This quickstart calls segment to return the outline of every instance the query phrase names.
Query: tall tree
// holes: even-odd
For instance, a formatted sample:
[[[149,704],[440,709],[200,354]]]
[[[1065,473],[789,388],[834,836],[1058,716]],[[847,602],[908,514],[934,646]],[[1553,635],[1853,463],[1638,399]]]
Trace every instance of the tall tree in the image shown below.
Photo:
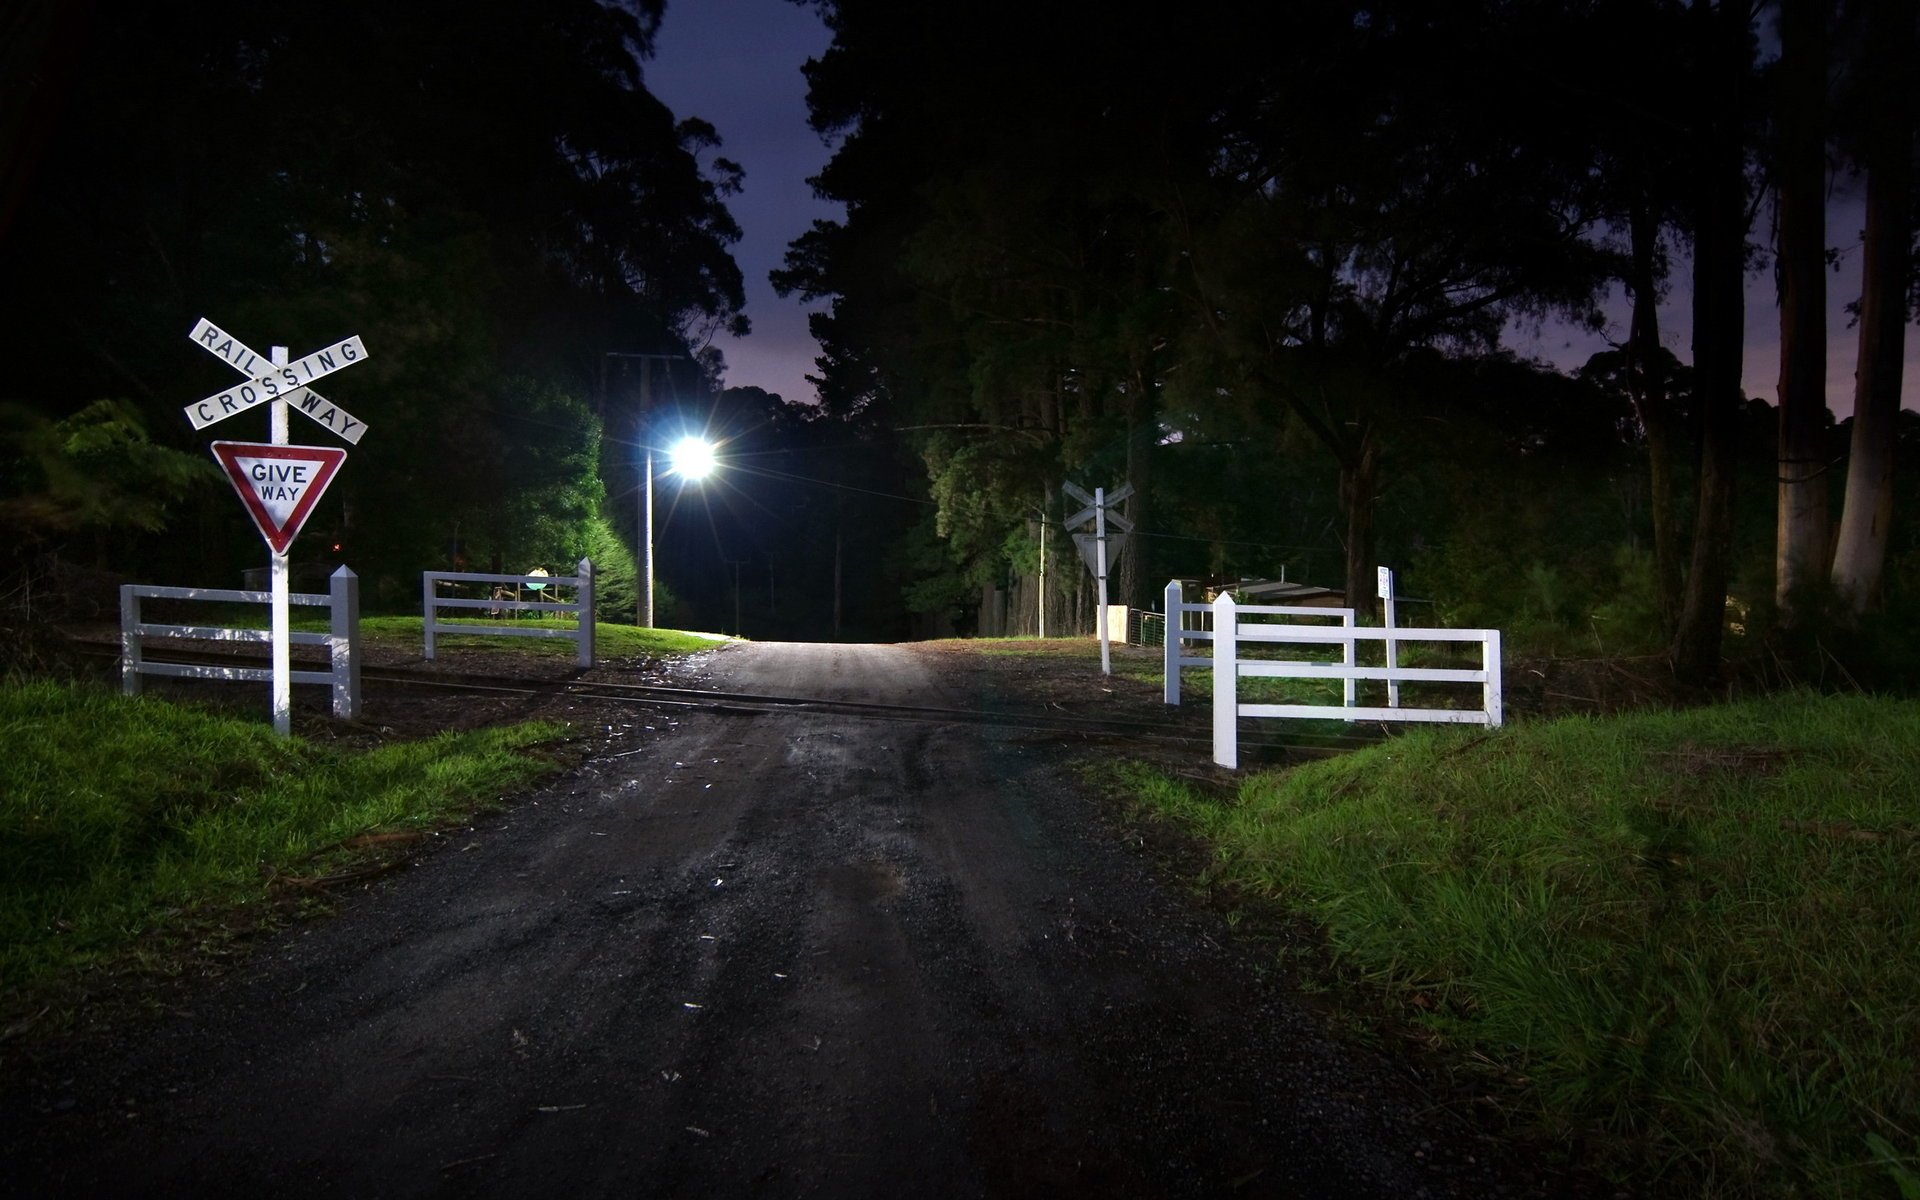
[[[1824,577],[1827,565],[1829,479],[1827,473],[1825,223],[1828,0],[1781,0],[1781,47],[1774,110],[1778,225],[1777,256],[1780,320],[1778,495],[1775,596],[1783,617],[1790,623],[1802,617],[1805,588]]]
[[[1693,232],[1693,315],[1694,393],[1700,431],[1695,522],[1689,570],[1671,658],[1677,675],[1688,682],[1707,683],[1717,676],[1721,664],[1733,526],[1733,486],[1738,463],[1744,321],[1744,272],[1750,215],[1746,123],[1754,53],[1753,12],[1748,0],[1701,1],[1689,13],[1696,100],[1690,128],[1695,149],[1690,221]]]
[[[1832,582],[1852,614],[1863,614],[1878,603],[1893,513],[1893,469],[1912,269],[1914,137],[1915,121],[1912,81],[1916,60],[1916,5],[1913,0],[1868,0],[1863,70],[1855,94],[1866,99],[1858,154],[1867,176],[1866,224],[1852,438],[1843,512],[1836,542]]]
[[[1447,7],[1382,3],[1355,14],[1346,6],[1293,6],[1287,18],[1311,31],[1295,43],[1295,61],[1273,60],[1243,83],[1224,110],[1215,181],[1229,195],[1223,217],[1191,251],[1193,299],[1200,320],[1242,357],[1250,386],[1270,393],[1318,436],[1340,465],[1347,596],[1356,605],[1370,603],[1374,565],[1374,509],[1383,483],[1384,432],[1414,407],[1400,364],[1428,347],[1475,353],[1494,348],[1508,319],[1525,313],[1586,313],[1602,279],[1619,267],[1585,236],[1603,209],[1587,150],[1562,137],[1563,104],[1514,105],[1506,85],[1510,64],[1529,60],[1543,31],[1535,9],[1497,4]]]

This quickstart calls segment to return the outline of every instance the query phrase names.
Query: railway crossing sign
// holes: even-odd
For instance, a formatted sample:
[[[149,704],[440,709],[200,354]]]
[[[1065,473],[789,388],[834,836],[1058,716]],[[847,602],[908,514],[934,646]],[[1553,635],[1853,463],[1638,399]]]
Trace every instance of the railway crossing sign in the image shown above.
[[[1125,537],[1114,539],[1107,537],[1102,525],[1110,525],[1120,530],[1122,534],[1130,534],[1134,528],[1133,522],[1111,508],[1134,494],[1133,484],[1127,483],[1109,492],[1098,488],[1092,495],[1070,482],[1063,484],[1064,491],[1087,506],[1063,520],[1064,527],[1070,530],[1092,523],[1093,529],[1072,533],[1073,539],[1090,572],[1097,578],[1104,578],[1107,573],[1101,564],[1100,541],[1106,540],[1105,568],[1111,568],[1125,552],[1130,540]]]
[[[184,413],[197,431],[265,402],[280,400],[355,445],[366,432],[366,424],[308,387],[308,383],[363,360],[368,352],[356,334],[291,363],[275,364],[257,354],[239,340],[202,318],[188,334],[196,345],[222,359],[247,378],[244,382],[185,406]]]
[[[1109,508],[1134,494],[1133,484],[1125,483],[1111,492],[1099,487],[1090,496],[1085,490],[1070,482],[1063,482],[1063,490],[1087,506],[1062,522],[1070,530],[1092,521],[1093,531],[1073,533],[1074,540],[1097,583],[1098,622],[1103,675],[1111,675],[1109,616],[1107,588],[1109,566],[1123,552],[1128,540],[1123,536],[1116,548],[1109,554],[1108,524],[1116,525],[1125,535],[1132,532],[1134,523]]]
[[[266,359],[203,317],[188,334],[193,343],[231,365],[244,381],[186,406],[183,412],[196,431],[258,406],[269,413],[269,443],[213,442],[210,448],[270,548],[271,588],[269,596],[273,725],[278,735],[289,735],[291,722],[290,589],[287,550],[345,459],[346,450],[289,444],[287,411],[292,407],[354,445],[366,432],[366,424],[312,390],[310,383],[364,360],[368,352],[358,336],[349,336],[290,363],[286,347],[274,346]]]
[[[345,459],[346,451],[338,448],[215,441],[209,448],[234,486],[273,554],[283,556]]]

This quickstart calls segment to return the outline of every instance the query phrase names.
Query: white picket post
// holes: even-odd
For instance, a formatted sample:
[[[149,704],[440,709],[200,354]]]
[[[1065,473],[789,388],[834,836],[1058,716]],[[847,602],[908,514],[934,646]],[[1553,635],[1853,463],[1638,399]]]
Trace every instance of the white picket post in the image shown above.
[[[1483,666],[1486,677],[1483,686],[1483,707],[1487,715],[1487,722],[1490,727],[1499,727],[1503,720],[1502,657],[1500,630],[1487,630],[1483,646]]]
[[[1214,763],[1232,770],[1238,767],[1237,742],[1238,703],[1237,698],[1237,621],[1236,604],[1230,592],[1223,592],[1213,603],[1214,624],[1212,658]]]
[[[1184,628],[1183,587],[1177,578],[1167,584],[1164,595],[1163,672],[1163,696],[1165,704],[1177,706],[1180,702],[1180,662],[1183,650],[1182,632]]]
[[[330,576],[330,632],[329,657],[333,675],[333,712],[337,718],[354,719],[360,715],[362,707],[360,622],[358,576],[349,568],[343,565]]]
[[[422,580],[423,606],[424,659],[432,662],[435,658],[435,640],[437,580],[434,572],[423,572]]]
[[[142,664],[142,646],[138,628],[141,623],[141,604],[135,585],[125,584],[120,588],[121,612],[121,670],[123,695],[134,696],[141,694],[142,688],[141,668]]]
[[[1347,608],[1341,618],[1341,626],[1350,632],[1343,644],[1343,666],[1350,671],[1356,666],[1356,639],[1350,635],[1356,623],[1355,613],[1352,608]],[[1356,679],[1349,674],[1343,681],[1343,708],[1352,709],[1357,704],[1356,689]]]
[[[1400,684],[1393,674],[1398,669],[1396,640],[1390,636],[1384,641],[1384,660],[1387,671],[1388,708],[1400,708]],[[1391,571],[1386,568],[1380,568],[1382,584],[1379,590],[1383,601],[1384,627],[1390,632],[1396,628],[1396,589]]]
[[[580,611],[579,619],[578,664],[581,668],[592,667],[594,659],[595,622],[596,618],[593,569],[590,559],[583,558],[577,563],[576,572],[579,579],[576,596]]]

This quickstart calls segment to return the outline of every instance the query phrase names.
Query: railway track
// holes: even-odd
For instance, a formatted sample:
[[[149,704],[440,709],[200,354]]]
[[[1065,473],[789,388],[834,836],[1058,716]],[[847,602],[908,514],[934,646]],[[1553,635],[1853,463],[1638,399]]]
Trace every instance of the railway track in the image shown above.
[[[479,674],[417,671],[391,667],[363,667],[363,682],[418,689],[529,697],[566,696],[631,705],[658,711],[699,711],[731,716],[753,716],[782,713],[903,722],[1001,727],[1068,736],[1187,746],[1211,746],[1211,731],[1185,730],[1160,722],[1025,709],[978,709],[730,692],[697,688],[566,679],[538,680]],[[1379,742],[1380,737],[1353,733],[1299,735],[1288,738],[1241,736],[1241,752],[1316,758],[1335,755]],[[148,661],[263,668],[270,664],[266,655],[169,649],[161,657],[148,650]],[[96,641],[77,642],[87,655],[118,660],[118,645]]]

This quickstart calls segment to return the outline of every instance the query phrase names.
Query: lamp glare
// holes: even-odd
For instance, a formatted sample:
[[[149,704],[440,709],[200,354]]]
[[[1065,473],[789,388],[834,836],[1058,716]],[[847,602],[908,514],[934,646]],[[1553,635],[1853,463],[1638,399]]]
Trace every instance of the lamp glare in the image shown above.
[[[670,449],[670,460],[674,471],[689,480],[700,480],[712,473],[716,464],[716,448],[706,439],[688,435]]]

